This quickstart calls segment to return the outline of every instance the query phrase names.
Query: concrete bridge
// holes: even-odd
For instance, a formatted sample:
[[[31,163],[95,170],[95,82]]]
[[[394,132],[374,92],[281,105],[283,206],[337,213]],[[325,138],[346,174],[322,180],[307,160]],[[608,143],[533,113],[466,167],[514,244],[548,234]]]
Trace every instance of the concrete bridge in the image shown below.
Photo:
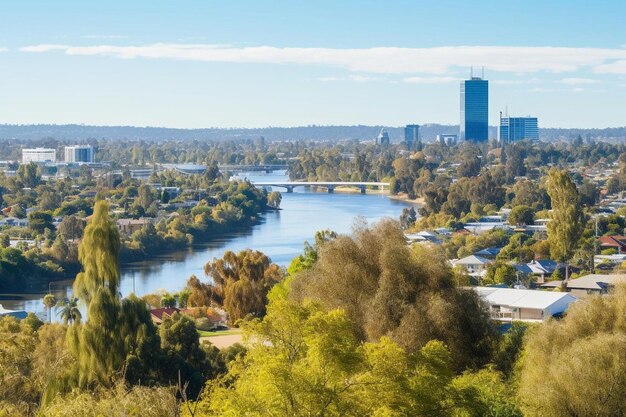
[[[221,172],[264,172],[268,173],[279,170],[288,170],[289,166],[285,164],[270,164],[248,165],[235,165],[219,164],[218,167]]]
[[[334,193],[335,188],[344,187],[354,187],[359,188],[362,194],[366,194],[366,187],[379,187],[382,189],[389,186],[389,183],[385,182],[329,182],[321,181],[311,182],[289,181],[276,181],[274,182],[253,182],[254,185],[258,187],[276,187],[285,188],[288,193],[291,193],[295,187],[300,186],[308,187],[312,186],[326,188],[329,193]]]

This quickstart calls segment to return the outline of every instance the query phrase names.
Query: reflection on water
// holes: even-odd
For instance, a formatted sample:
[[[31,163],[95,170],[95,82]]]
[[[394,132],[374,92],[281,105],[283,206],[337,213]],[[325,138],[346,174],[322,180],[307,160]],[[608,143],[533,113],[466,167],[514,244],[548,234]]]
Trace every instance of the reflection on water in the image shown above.
[[[168,253],[149,260],[139,260],[122,266],[121,289],[122,295],[127,295],[134,291],[140,295],[163,289],[170,291],[178,291],[183,287],[188,277],[194,274],[199,277],[204,278],[203,267],[205,263],[215,257],[221,257],[225,250],[239,251],[248,248],[259,250],[271,257],[272,261],[285,266],[296,256],[302,252],[304,240],[312,241],[316,230],[330,229],[340,233],[349,233],[355,217],[361,216],[371,223],[385,217],[397,218],[407,203],[391,200],[379,194],[352,194],[312,192],[299,187],[292,193],[284,193],[281,205],[282,211],[266,213],[260,223],[247,230],[235,232],[215,238],[211,242],[197,245],[190,249]],[[0,301],[7,309],[22,309],[39,312],[44,311],[40,295],[33,295],[21,300]],[[266,181],[277,180],[286,180],[284,173],[247,175],[252,180]],[[52,288],[58,297],[63,297],[71,287],[66,283],[54,283]]]

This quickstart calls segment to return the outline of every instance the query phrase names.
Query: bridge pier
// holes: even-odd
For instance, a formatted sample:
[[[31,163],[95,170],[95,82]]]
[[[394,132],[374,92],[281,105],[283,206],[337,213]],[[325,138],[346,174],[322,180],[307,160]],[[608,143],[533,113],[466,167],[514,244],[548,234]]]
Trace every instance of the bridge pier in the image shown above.
[[[287,193],[293,193],[293,191],[294,187],[292,186],[287,186],[286,189],[287,189]]]
[[[334,191],[335,187],[333,185],[329,185],[328,188],[328,193],[332,193],[330,194],[334,193]]]
[[[360,193],[362,194],[366,194],[366,186],[362,185],[364,186],[360,186]]]

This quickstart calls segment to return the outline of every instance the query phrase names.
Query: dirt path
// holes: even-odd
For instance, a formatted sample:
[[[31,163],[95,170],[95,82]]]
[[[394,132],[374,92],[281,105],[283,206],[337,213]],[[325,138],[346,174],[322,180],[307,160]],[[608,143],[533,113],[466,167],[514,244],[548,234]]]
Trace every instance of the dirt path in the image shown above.
[[[203,337],[200,338],[200,342],[208,341],[218,348],[221,349],[228,347],[236,343],[242,343],[242,334],[230,334],[230,335]]]

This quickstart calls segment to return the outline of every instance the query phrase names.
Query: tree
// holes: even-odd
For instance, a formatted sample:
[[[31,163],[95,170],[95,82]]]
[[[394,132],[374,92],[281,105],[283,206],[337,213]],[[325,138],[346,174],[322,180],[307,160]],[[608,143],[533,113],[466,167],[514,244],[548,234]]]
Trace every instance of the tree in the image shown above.
[[[263,414],[283,417],[316,415],[335,416],[388,415],[418,415],[441,416],[446,415],[447,406],[446,401],[453,375],[450,369],[450,356],[441,342],[431,342],[416,355],[409,355],[397,345],[386,338],[377,343],[361,344],[351,322],[341,310],[325,311],[315,303],[300,304],[283,300],[277,300],[269,304],[267,317],[243,325],[252,344],[244,357],[233,363],[226,378],[208,384],[197,410],[198,416],[221,415],[254,415],[263,409]]]
[[[561,262],[567,262],[573,254],[577,246],[580,237],[584,229],[584,215],[580,203],[579,195],[575,185],[568,175],[566,171],[554,168],[549,171],[547,183],[547,190],[551,200],[552,211],[551,216],[551,220],[548,224],[548,240],[550,243],[551,254],[554,259]],[[569,269],[566,267],[566,281],[569,277]]]
[[[82,314],[80,311],[78,298],[74,297],[70,297],[59,301],[56,305],[61,310],[57,313],[65,324],[79,323],[82,318]]]
[[[226,251],[221,259],[215,259],[204,266],[205,274],[213,279],[214,287],[214,299],[220,303],[229,315],[229,320],[234,323],[248,315],[260,316],[264,314],[267,301],[267,294],[273,285],[279,282],[283,277],[283,272],[279,266],[272,263],[268,257],[260,252],[247,249],[236,254],[231,251]]]
[[[58,232],[67,240],[73,241],[73,240],[81,238],[85,227],[85,221],[77,216],[75,215],[70,215],[64,217],[60,224],[58,228]]]
[[[120,276],[118,259],[119,255],[120,243],[118,229],[108,213],[108,204],[104,201],[97,201],[91,221],[85,229],[83,238],[79,247],[79,260],[83,267],[83,272],[78,274],[74,283],[74,293],[89,305],[92,298],[98,293],[101,288],[107,289],[113,296],[117,296]]]
[[[509,215],[508,221],[510,225],[517,226],[528,225],[532,225],[534,221],[534,210],[527,206],[522,205],[518,206],[515,206],[511,211]]]
[[[6,233],[4,233],[0,235],[0,247],[3,248],[8,248],[10,245],[10,238],[8,234]]]
[[[268,206],[277,209],[279,208],[282,200],[282,195],[279,191],[273,191],[268,194]]]
[[[47,311],[48,321],[49,322],[51,322],[51,309],[55,306],[57,302],[56,297],[52,294],[48,293],[50,294],[46,294],[43,298],[43,303]]]
[[[120,321],[121,308],[118,291],[120,273],[119,272],[118,260],[120,243],[117,229],[108,212],[108,204],[104,201],[97,201],[92,219],[85,229],[84,236],[79,247],[79,259],[84,270],[78,274],[74,283],[74,291],[87,305],[87,319],[84,324],[71,326],[68,330],[68,337],[72,351],[76,358],[76,365],[72,375],[74,384],[85,386],[98,383],[108,386],[112,385],[114,373],[120,370],[127,355],[126,342],[120,335],[120,326],[124,323]]]
[[[53,224],[53,219],[51,213],[47,212],[43,212],[32,212],[28,214],[29,224],[29,228],[38,234],[43,234],[46,229],[55,230],[55,226]]]
[[[348,318],[356,324],[361,340],[376,341],[386,335],[411,352],[417,351],[429,341],[435,339],[443,341],[451,351],[455,368],[462,369],[481,366],[490,359],[494,343],[498,338],[497,332],[483,304],[474,292],[455,287],[455,277],[443,252],[419,246],[407,247],[403,233],[398,223],[391,221],[383,221],[370,228],[366,225],[356,226],[352,236],[340,236],[319,247],[317,260],[310,269],[294,274],[290,295],[293,299],[301,301],[308,299],[315,300],[328,309],[339,308],[345,310]]]
[[[522,359],[519,383],[520,404],[525,416],[557,417],[564,416],[623,416],[626,409],[626,324],[621,318],[626,317],[626,287],[622,285],[616,287],[613,293],[602,297],[590,297],[571,305],[565,318],[559,321],[550,321],[535,328],[529,334]]]
[[[400,223],[403,229],[407,229],[414,225],[417,220],[417,214],[413,206],[410,208],[404,208],[400,217]]]

